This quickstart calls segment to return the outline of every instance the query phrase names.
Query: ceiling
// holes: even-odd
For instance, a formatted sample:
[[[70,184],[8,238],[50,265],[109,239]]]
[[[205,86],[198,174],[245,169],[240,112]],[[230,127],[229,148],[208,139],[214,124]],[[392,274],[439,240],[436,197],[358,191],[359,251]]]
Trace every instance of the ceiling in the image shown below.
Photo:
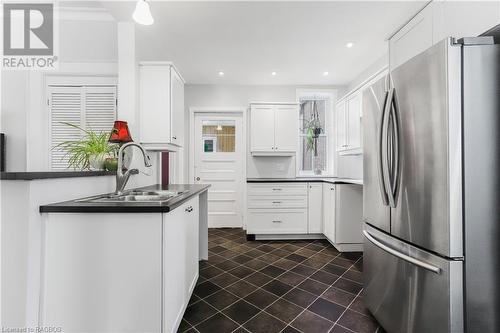
[[[137,55],[140,60],[168,60],[174,62],[188,83],[195,84],[289,84],[312,85],[347,85],[358,75],[387,52],[387,39],[421,9],[427,3],[422,1],[345,1],[319,2],[249,1],[197,2],[149,1],[155,22],[152,26],[137,25],[136,37]],[[135,5],[133,1],[114,1],[102,3],[117,20],[129,20]],[[353,42],[354,46],[350,48],[345,47],[348,42]],[[223,71],[225,76],[219,76],[219,71]],[[273,70],[278,75],[272,76]],[[327,71],[329,75],[322,75]]]

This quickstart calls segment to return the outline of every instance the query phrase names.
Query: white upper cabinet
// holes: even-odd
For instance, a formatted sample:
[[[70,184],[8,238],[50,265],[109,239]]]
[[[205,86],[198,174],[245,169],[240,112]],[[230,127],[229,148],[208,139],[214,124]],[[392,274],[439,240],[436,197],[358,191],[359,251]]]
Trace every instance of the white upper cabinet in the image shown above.
[[[434,24],[433,39],[435,43],[447,37],[453,37],[457,38],[478,36],[500,23],[500,1],[455,1],[445,0],[434,3]]]
[[[296,152],[297,148],[298,124],[298,119],[297,106],[293,105],[283,106],[279,105],[275,107],[275,150],[279,152]]]
[[[251,153],[260,152],[269,152],[274,151],[274,111],[273,106],[266,105],[251,106],[251,132],[250,136],[251,140]]]
[[[172,121],[171,132],[171,143],[179,146],[183,146],[184,142],[184,81],[180,76],[175,69],[171,71],[171,110],[172,114],[171,117]]]
[[[297,104],[252,104],[250,111],[250,149],[252,154],[256,156],[259,155],[282,156],[293,155],[297,152],[298,122],[298,108]]]
[[[361,148],[361,125],[362,103],[362,92],[358,92],[347,99],[347,114],[348,126],[347,130],[348,136],[348,149],[357,149]]]
[[[413,57],[435,44],[448,37],[460,38],[465,37],[474,37],[482,34],[500,23],[500,1],[463,1],[441,0],[431,2],[392,37],[389,39],[390,70],[394,69]]]
[[[347,142],[346,111],[346,104],[344,99],[336,104],[336,117],[337,139],[337,151],[345,150],[347,147]]]
[[[336,115],[337,137],[337,149],[342,155],[353,154],[362,154],[361,141],[361,126],[362,104],[362,90],[360,89],[347,97],[336,104]]]
[[[144,62],[139,64],[139,98],[140,108],[139,112],[140,134],[140,143],[149,149],[166,150],[174,150],[178,147],[183,145],[184,137],[184,81],[173,65],[167,62]]]
[[[430,3],[421,11],[407,24],[392,37],[389,41],[389,47],[390,69],[392,70],[433,45],[433,11],[434,3]]]

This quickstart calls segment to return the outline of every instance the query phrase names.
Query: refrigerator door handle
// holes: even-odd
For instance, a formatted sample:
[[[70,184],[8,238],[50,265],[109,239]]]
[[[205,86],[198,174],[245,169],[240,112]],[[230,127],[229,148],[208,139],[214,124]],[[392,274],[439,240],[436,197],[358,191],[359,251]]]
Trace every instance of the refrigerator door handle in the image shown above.
[[[388,92],[385,93],[384,103],[382,106],[382,112],[379,129],[378,138],[379,142],[378,149],[378,160],[377,166],[379,186],[383,204],[387,207],[389,203],[388,198],[388,192],[384,182],[383,174],[384,164],[383,159],[384,161],[383,149],[382,147],[383,143],[384,131],[383,127],[385,116],[386,105],[388,96]]]
[[[383,178],[384,187],[385,187],[388,199],[389,207],[395,207],[391,181],[389,161],[389,147],[390,143],[389,138],[389,127],[392,104],[394,92],[394,88],[390,88],[390,89],[387,95],[383,115],[382,127],[381,150],[381,154]]]
[[[393,151],[393,161],[392,165],[393,167],[393,171],[391,181],[391,192],[392,200],[391,207],[396,209],[398,198],[399,186],[399,182],[401,174],[400,153],[400,125],[399,123],[397,98],[395,88],[393,91],[390,109],[391,124],[392,124],[393,141],[391,146]]]
[[[430,271],[436,274],[440,274],[441,270],[440,268],[428,263],[412,257],[402,253],[382,243],[377,240],[367,231],[363,229],[363,233],[366,239],[370,241],[374,245],[382,250],[399,258],[410,263]]]

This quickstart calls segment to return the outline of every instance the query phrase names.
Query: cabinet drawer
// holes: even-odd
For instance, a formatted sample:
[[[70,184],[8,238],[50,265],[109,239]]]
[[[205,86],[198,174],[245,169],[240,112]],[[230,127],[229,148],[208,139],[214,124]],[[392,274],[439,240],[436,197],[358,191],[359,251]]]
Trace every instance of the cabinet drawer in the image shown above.
[[[287,210],[275,209],[249,209],[248,214],[247,233],[252,234],[307,234],[307,209],[291,209]]]
[[[248,195],[277,195],[281,196],[296,195],[300,195],[307,196],[307,183],[260,183],[258,184],[248,184]]]
[[[307,208],[307,196],[249,196],[248,201],[248,208]]]

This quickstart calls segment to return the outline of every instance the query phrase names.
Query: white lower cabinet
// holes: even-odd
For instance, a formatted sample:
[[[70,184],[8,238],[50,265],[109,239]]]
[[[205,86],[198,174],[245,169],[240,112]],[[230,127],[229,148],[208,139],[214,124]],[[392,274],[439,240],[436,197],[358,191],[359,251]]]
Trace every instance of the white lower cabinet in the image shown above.
[[[308,233],[313,234],[319,234],[323,233],[323,202],[322,197],[323,187],[321,183],[309,183],[308,188]]]
[[[333,184],[321,182],[292,182],[288,183],[248,183],[247,233],[257,235],[275,235],[280,237],[305,235],[309,238],[322,233],[339,251],[361,251],[363,242],[362,235],[362,186],[347,184]]]
[[[336,198],[335,185],[326,183],[322,185],[322,191],[323,213],[323,217],[322,221],[323,225],[323,232],[325,236],[330,242],[335,243],[335,218]]]
[[[198,196],[185,203],[171,212],[163,214],[163,265],[164,269],[163,274],[163,332],[176,332],[181,321],[198,277],[198,239],[199,207]]]
[[[60,327],[65,332],[157,332],[172,333],[177,331],[198,277],[199,243],[199,196],[195,197],[168,213],[55,213],[43,214],[44,229],[42,267],[42,282],[39,325],[46,327]]]
[[[303,209],[249,209],[248,220],[247,233],[252,234],[307,234],[307,209],[301,208]]]

